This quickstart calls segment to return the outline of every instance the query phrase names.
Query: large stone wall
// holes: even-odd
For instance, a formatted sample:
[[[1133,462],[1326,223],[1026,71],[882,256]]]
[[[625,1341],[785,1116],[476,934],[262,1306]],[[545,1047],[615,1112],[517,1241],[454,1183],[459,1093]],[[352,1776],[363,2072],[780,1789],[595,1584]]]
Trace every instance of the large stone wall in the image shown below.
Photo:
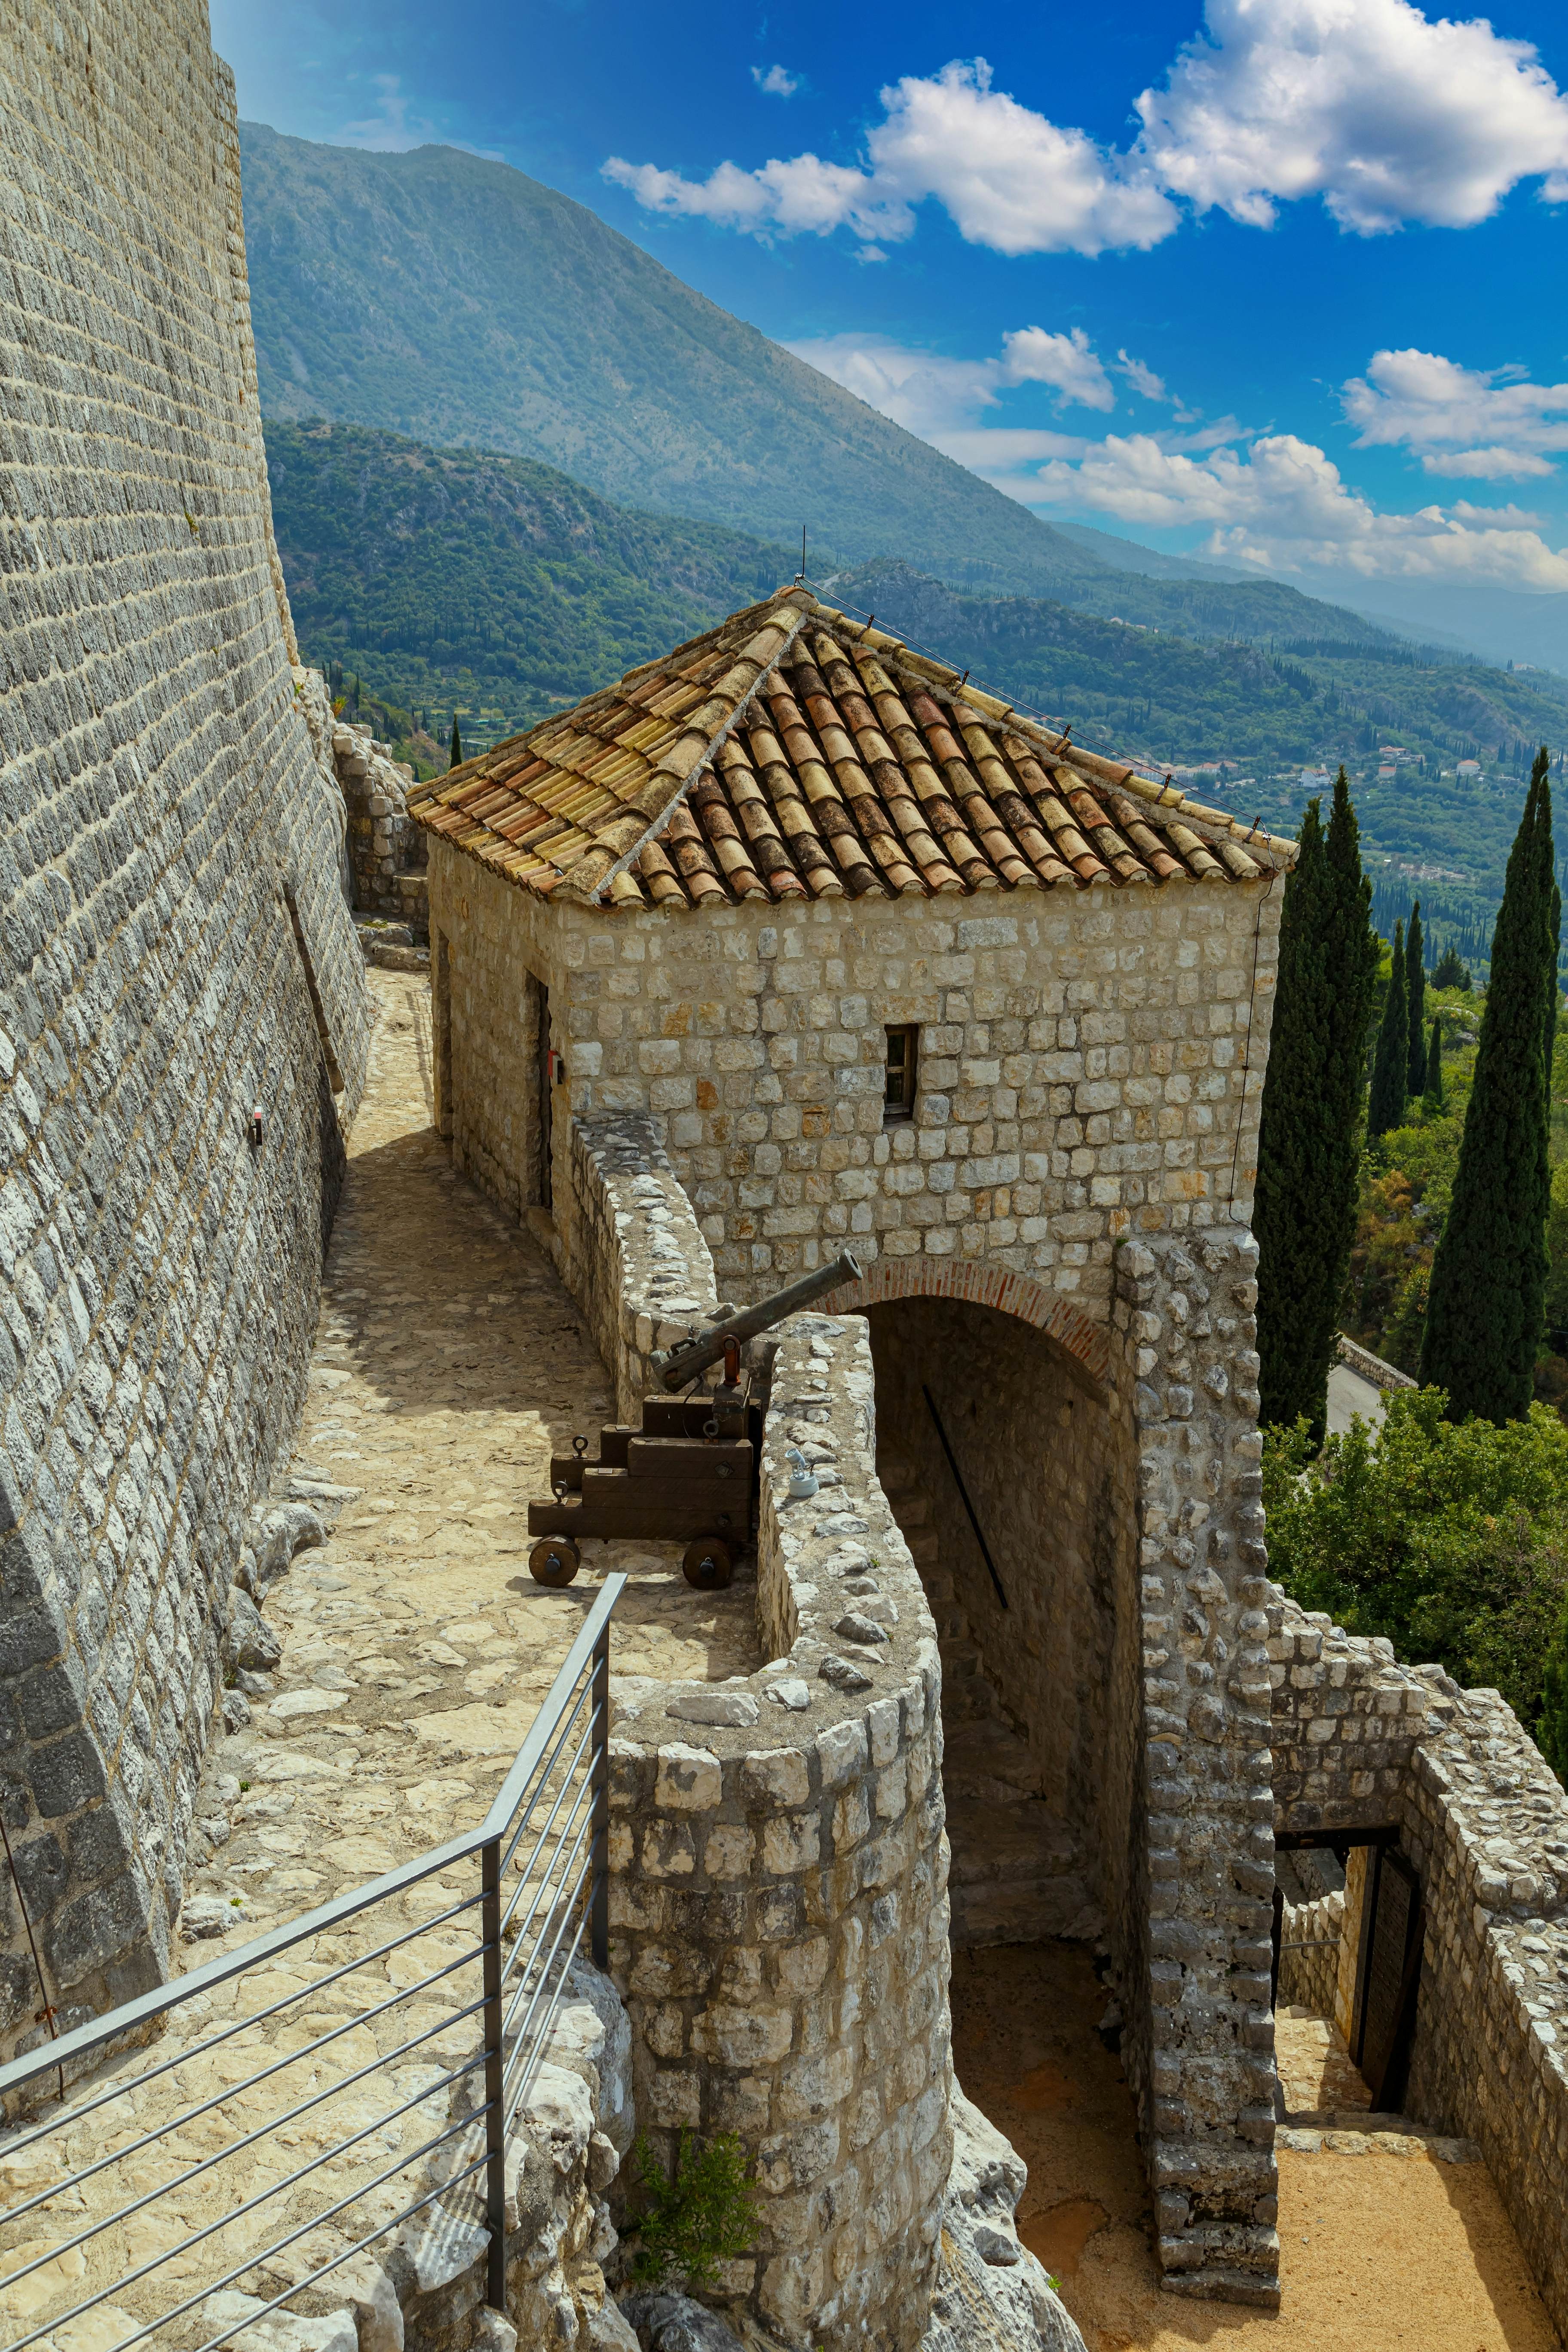
[[[244,1518],[296,1416],[316,1310],[321,1257],[367,1045],[363,967],[342,892],[342,796],[311,750],[326,721],[294,654],[271,535],[245,275],[232,80],[212,56],[200,0],[16,1],[0,20],[0,87],[7,131],[0,171],[0,317],[7,386],[0,438],[5,536],[0,686],[0,1751],[7,1825],[53,2007],[68,2017],[126,1995],[162,1969],[203,1750],[219,1696],[217,1636]],[[0,2046],[36,2036],[41,2000],[15,1892],[0,1883]]]

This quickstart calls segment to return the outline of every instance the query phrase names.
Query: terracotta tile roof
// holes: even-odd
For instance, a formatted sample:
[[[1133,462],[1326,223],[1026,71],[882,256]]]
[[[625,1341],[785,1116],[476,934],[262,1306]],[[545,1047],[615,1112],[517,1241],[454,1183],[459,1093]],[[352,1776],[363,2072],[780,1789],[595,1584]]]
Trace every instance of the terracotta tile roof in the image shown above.
[[[852,620],[794,586],[443,776],[409,790],[408,811],[430,832],[535,894],[614,907],[662,907],[841,897],[966,894],[993,889],[1250,880],[1289,865],[1296,849],[1067,740],[875,626]]]

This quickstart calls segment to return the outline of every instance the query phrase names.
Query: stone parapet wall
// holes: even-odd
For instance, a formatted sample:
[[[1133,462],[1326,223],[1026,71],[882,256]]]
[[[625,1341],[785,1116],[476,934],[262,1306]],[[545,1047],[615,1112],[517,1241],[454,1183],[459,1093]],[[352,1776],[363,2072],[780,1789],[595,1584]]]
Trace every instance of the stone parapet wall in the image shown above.
[[[573,1282],[602,1360],[615,1381],[618,1415],[623,1423],[638,1421],[642,1396],[658,1386],[648,1359],[683,1336],[692,1323],[711,1315],[718,1302],[711,1258],[664,1147],[661,1123],[646,1115],[628,1113],[574,1121],[571,1140]]]
[[[952,2154],[946,1874],[941,1779],[940,1673],[932,1627],[914,1567],[875,1476],[872,1373],[864,1322],[801,1315],[784,1325],[762,1462],[758,1622],[784,1649],[759,1674],[725,1682],[624,1688],[612,1753],[612,1969],[633,2018],[635,2095],[639,2124],[666,2137],[681,2127],[736,2131],[757,2167],[764,2213],[756,2260],[731,2265],[724,2284],[795,2344],[861,2342],[911,2352],[926,2327]],[[817,1496],[791,1502],[785,1449],[795,1443],[818,1459]]]
[[[347,811],[347,835],[354,908],[408,924],[422,938],[428,927],[426,834],[407,815],[406,792],[413,780],[412,767],[391,760],[390,747],[376,742],[369,727],[339,719],[332,723],[330,742],[331,758]]]
[[[1568,2331],[1568,1798],[1516,1717],[1494,1690],[1462,1691],[1438,1666],[1398,1666],[1386,1642],[1347,1636],[1321,1616],[1306,1615],[1271,1587],[1268,1612],[1279,1827],[1353,1835],[1357,1830],[1394,1829],[1421,1885],[1424,1932],[1423,1966],[1405,2103],[1412,2116],[1479,2145],[1557,2327]],[[1360,1849],[1351,1852],[1335,2014],[1349,2028],[1363,1878]]]
[[[0,1690],[11,1840],[47,1981],[41,1996],[15,1895],[0,1892],[0,2048],[34,2036],[44,1997],[66,2021],[137,1990],[163,1968],[205,1745],[219,1697],[219,1633],[245,1516],[295,1422],[316,1315],[321,1262],[369,1041],[363,966],[341,886],[342,803],[316,758],[272,541],[248,312],[232,79],[213,58],[200,0],[47,5],[19,0],[0,20],[0,96],[7,126],[0,209],[0,329],[9,358],[0,457],[11,550],[0,588],[7,659],[0,703],[0,1119],[6,1169],[0,1211],[0,1541],[5,1625]]]

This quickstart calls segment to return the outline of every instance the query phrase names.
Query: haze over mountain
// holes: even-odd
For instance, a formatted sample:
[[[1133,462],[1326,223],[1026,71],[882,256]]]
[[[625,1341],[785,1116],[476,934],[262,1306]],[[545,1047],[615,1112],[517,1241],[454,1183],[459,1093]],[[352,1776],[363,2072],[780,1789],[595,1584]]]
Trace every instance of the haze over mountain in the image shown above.
[[[700,519],[794,547],[805,522],[812,570],[887,555],[971,590],[1049,597],[1080,608],[1211,636],[1376,638],[1377,629],[1281,584],[1131,547],[1107,533],[1057,530],[689,288],[588,209],[510,167],[443,146],[387,154],[307,142],[242,125],[246,226],[262,405],[269,418],[326,417],[390,429],[435,446],[471,446],[541,460],[620,503]]]

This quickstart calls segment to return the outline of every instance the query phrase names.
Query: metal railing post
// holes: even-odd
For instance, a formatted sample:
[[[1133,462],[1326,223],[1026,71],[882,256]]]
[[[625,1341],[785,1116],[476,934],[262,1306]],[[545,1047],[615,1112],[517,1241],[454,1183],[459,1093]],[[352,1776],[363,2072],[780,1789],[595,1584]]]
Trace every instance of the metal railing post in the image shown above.
[[[595,1719],[592,1766],[593,1808],[591,1858],[592,1875],[590,1935],[592,1960],[601,1971],[608,1969],[609,1871],[608,1866],[609,1806],[610,1636],[607,1617],[594,1652],[592,1704]]]
[[[490,2308],[506,2313],[505,2137],[500,1875],[500,1843],[499,1836],[487,1840],[481,1850],[481,1927],[483,1958],[483,2035],[485,2053],[486,2189],[487,2225],[489,2236],[486,2300]]]

